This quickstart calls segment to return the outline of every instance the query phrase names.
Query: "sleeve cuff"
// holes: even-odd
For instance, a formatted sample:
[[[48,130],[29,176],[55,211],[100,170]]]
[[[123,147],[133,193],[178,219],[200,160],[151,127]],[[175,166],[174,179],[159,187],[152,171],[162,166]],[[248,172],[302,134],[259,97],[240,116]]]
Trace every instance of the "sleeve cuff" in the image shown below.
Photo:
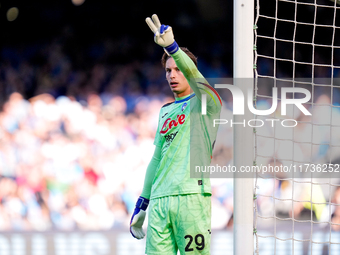
[[[165,50],[170,54],[173,54],[177,52],[179,48],[178,44],[177,44],[175,40],[172,44],[166,47],[165,46]]]
[[[141,209],[145,211],[147,208],[149,204],[149,200],[145,198],[141,197],[140,196],[136,204],[136,207]]]

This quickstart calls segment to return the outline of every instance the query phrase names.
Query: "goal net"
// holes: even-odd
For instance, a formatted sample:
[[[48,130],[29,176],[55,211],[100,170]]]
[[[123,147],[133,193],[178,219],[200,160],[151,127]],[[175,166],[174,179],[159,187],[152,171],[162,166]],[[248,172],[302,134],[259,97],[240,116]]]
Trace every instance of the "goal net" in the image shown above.
[[[258,123],[266,123],[254,128],[255,142],[254,165],[263,170],[256,173],[254,192],[254,212],[255,254],[266,255],[280,254],[284,255],[293,254],[325,254],[340,255],[340,105],[340,2],[325,0],[276,0],[270,1],[256,0],[254,31],[255,35],[254,58],[255,81],[254,92],[254,108],[263,110],[270,109],[276,99],[274,92],[277,88],[277,108],[271,115],[257,115]],[[292,104],[283,105],[284,98],[298,101],[308,97],[302,92],[310,92],[310,99],[299,106]],[[304,113],[303,108],[307,110],[311,115]]]

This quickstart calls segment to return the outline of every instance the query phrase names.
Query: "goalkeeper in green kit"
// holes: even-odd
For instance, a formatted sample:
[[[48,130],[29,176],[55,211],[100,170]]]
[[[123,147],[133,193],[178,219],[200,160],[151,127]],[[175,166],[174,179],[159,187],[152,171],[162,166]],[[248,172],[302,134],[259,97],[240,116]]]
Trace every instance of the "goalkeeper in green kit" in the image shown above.
[[[193,139],[195,143],[195,150],[194,154],[201,164],[210,165],[213,147],[217,132],[217,126],[213,127],[213,120],[219,118],[222,102],[218,94],[207,82],[198,70],[196,57],[187,48],[180,48],[176,42],[171,27],[161,24],[155,13],[151,19],[147,17],[146,22],[154,34],[154,41],[159,45],[164,48],[165,52],[162,58],[162,64],[165,69],[167,81],[175,97],[175,101],[165,105],[160,110],[158,126],[154,142],[156,149],[147,169],[142,193],[137,202],[130,224],[130,232],[137,240],[145,237],[142,227],[146,214],[146,209],[149,208],[146,247],[146,255],[176,255],[178,250],[182,254],[210,254],[211,218],[211,190],[209,178],[190,178],[190,162],[193,151]],[[206,114],[201,114],[202,104],[206,105]],[[193,138],[192,131],[199,135]],[[203,93],[206,98],[202,100]]]

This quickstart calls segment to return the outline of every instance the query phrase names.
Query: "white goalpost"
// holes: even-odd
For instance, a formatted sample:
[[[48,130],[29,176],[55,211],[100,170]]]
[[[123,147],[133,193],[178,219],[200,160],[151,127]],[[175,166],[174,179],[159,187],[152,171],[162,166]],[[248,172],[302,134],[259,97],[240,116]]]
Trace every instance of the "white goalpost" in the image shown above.
[[[247,90],[253,87],[253,79],[254,75],[253,66],[253,33],[254,5],[254,1],[246,1],[234,0],[234,15],[233,48],[233,63],[234,69],[233,73],[234,81],[234,85],[240,88],[245,96],[247,94]],[[244,178],[241,173],[235,173],[234,176],[234,237],[233,243],[234,255],[249,255],[253,254],[253,212],[253,178]],[[246,165],[251,166],[253,163],[253,131],[251,127],[245,127],[241,126],[240,128],[234,128],[234,165],[238,170],[242,166]],[[246,110],[248,108],[245,103],[245,115],[234,115],[233,119],[234,123],[241,123],[252,118],[250,112]]]
[[[234,78],[254,78],[254,107],[263,110],[269,109],[273,102],[272,88],[278,88],[278,108],[269,116],[254,116],[259,121],[271,119],[274,126],[266,125],[246,131],[239,127],[234,129],[234,147],[235,166],[246,165],[266,166],[273,171],[259,171],[254,179],[234,178],[234,254],[285,255],[310,255],[340,255],[340,67],[340,3],[328,0],[257,0],[251,10],[246,9],[251,1],[234,2]],[[304,115],[299,108],[287,105],[287,115],[281,113],[283,92],[279,89],[286,88],[301,88],[310,92],[311,97],[307,102],[302,104],[312,115]],[[287,98],[295,100],[303,98],[302,93],[287,93]],[[246,141],[252,141],[253,137],[255,142],[250,153]],[[287,123],[295,124],[289,128]],[[249,241],[249,232],[253,235]],[[251,246],[250,252],[245,246]],[[252,220],[252,227],[247,226]],[[244,33],[243,37],[238,33]]]

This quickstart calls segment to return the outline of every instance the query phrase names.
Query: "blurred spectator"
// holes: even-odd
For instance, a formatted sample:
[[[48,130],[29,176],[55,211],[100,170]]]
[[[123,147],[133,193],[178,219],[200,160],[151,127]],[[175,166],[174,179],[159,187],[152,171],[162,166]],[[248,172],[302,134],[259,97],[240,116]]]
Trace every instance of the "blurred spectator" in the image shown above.
[[[340,231],[340,186],[338,186],[335,191],[332,198],[331,203],[333,204],[332,209],[331,221],[332,223],[332,229],[336,231]]]

